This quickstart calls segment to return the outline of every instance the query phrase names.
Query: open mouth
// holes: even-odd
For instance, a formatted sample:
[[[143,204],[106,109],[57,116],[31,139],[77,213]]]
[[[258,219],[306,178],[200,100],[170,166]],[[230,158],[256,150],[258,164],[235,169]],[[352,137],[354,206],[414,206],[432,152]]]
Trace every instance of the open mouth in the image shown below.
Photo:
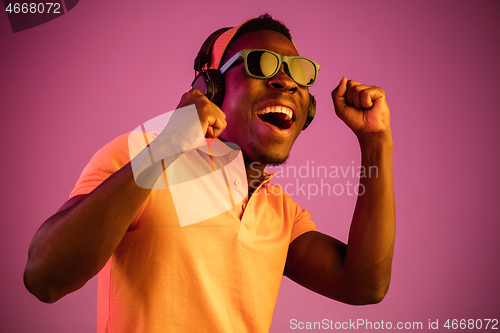
[[[293,111],[288,108],[280,106],[270,106],[272,107],[267,107],[257,113],[258,117],[263,121],[275,126],[281,130],[290,128],[293,123]]]

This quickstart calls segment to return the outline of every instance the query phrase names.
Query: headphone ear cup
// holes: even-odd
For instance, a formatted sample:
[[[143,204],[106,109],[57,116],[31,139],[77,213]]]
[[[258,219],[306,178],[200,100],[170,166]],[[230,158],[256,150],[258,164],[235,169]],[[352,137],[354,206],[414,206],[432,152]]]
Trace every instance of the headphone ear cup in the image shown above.
[[[223,77],[219,70],[215,69],[210,69],[206,71],[211,80],[212,90],[213,92],[212,97],[210,100],[220,108],[222,105],[224,99],[225,91],[225,82]]]
[[[302,130],[304,130],[307,128],[314,118],[316,110],[316,103],[315,99],[313,95],[309,94],[310,96],[310,102],[307,117],[306,121]]]
[[[221,107],[224,98],[225,90],[225,84],[222,75],[219,70],[213,69],[209,69],[201,72],[195,78],[191,86],[192,89],[197,89],[216,105]]]

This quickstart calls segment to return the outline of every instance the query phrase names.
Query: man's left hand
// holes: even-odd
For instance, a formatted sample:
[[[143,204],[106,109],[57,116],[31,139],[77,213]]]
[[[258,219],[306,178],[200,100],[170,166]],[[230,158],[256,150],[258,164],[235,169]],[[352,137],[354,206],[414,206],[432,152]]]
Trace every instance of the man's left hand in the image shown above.
[[[388,107],[384,90],[378,87],[365,85],[353,80],[348,80],[344,76],[339,84],[332,93],[332,97],[336,113],[340,119],[344,121],[358,137],[368,134],[381,133],[390,133],[390,112]]]

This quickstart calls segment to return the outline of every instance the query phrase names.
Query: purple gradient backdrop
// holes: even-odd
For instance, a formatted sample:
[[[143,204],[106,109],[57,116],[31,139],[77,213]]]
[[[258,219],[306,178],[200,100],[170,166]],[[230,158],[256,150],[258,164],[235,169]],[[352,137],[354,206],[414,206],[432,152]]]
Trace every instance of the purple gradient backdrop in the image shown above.
[[[355,307],[328,300],[305,289],[284,278],[271,327],[271,332],[288,332],[290,319],[302,321],[365,319],[373,321],[422,321],[425,328],[429,320],[500,318],[499,217],[499,176],[498,99],[500,70],[500,3],[496,1],[354,1],[290,1],[285,5],[264,1],[213,1],[208,10],[206,1],[191,1],[189,5],[168,1],[106,1],[84,0],[70,12],[51,22],[17,34],[11,32],[6,14],[0,14],[0,96],[2,160],[0,178],[2,182],[1,205],[3,231],[0,236],[1,267],[0,284],[0,332],[95,332],[96,278],[80,290],[51,305],[41,303],[24,289],[22,276],[30,240],[42,222],[57,210],[67,198],[80,172],[96,150],[115,137],[164,112],[173,110],[193,79],[193,59],[207,35],[220,27],[237,25],[246,19],[267,12],[288,24],[301,54],[317,60],[322,66],[318,83],[311,90],[318,102],[317,118],[296,142],[289,165],[301,166],[310,161],[318,165],[346,167],[359,162],[360,154],[355,137],[334,115],[330,93],[342,76],[383,87],[387,93],[392,116],[398,230],[391,287],[385,301],[375,306]],[[346,241],[355,198],[351,196],[316,196],[312,201],[300,194],[294,198],[311,212],[319,230]],[[279,179],[284,184],[293,180]]]

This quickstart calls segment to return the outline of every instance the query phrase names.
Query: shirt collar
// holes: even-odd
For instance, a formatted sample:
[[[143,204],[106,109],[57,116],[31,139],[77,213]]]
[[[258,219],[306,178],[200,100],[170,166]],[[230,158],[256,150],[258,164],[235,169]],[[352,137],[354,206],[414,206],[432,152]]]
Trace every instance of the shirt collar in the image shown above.
[[[216,138],[212,139],[206,138],[207,145],[201,146],[197,148],[199,150],[205,153],[215,157],[220,157],[232,153],[236,151],[241,151],[238,146],[233,144],[224,142]]]

